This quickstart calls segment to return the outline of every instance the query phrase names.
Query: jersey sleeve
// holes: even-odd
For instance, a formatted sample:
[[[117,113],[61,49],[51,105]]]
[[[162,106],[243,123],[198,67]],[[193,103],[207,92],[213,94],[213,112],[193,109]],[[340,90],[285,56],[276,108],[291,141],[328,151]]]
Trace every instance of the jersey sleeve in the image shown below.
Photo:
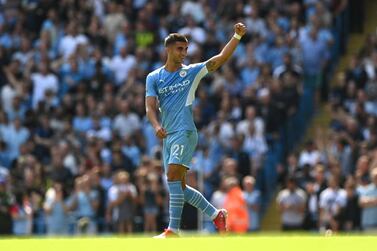
[[[201,79],[201,78],[205,77],[208,73],[208,68],[207,70],[206,63],[208,62],[203,62],[199,63],[193,64],[191,66],[193,71],[195,71],[197,76]]]
[[[154,79],[153,75],[148,75],[146,79],[146,97],[150,96],[153,97],[157,97],[158,95],[157,96],[157,91],[155,81],[155,77]]]

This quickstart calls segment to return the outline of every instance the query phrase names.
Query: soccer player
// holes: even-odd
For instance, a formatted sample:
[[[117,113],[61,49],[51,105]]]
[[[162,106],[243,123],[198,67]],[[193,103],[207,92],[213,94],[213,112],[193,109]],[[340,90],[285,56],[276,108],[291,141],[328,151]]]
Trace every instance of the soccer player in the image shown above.
[[[164,43],[167,54],[167,59],[164,66],[148,74],[146,81],[146,113],[148,118],[155,130],[156,135],[163,140],[163,156],[164,166],[167,177],[168,188],[170,196],[169,207],[169,226],[164,232],[155,238],[177,237],[180,228],[181,216],[184,202],[191,204],[202,211],[212,219],[219,232],[226,232],[226,221],[227,213],[225,209],[217,209],[207,201],[201,193],[186,184],[185,179],[198,139],[197,131],[193,120],[192,109],[192,105],[199,82],[206,74],[214,71],[224,64],[231,56],[236,48],[241,38],[246,33],[246,26],[240,22],[234,25],[235,33],[219,54],[205,62],[187,65],[183,64],[184,60],[187,55],[188,41],[185,36],[177,33],[169,34],[165,39]],[[158,111],[159,109],[162,123],[161,124],[158,116]]]

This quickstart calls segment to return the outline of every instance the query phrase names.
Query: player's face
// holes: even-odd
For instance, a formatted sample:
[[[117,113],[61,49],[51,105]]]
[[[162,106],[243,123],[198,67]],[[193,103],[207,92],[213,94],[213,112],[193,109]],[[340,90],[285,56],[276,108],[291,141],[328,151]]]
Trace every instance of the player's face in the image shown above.
[[[184,42],[175,42],[175,43],[168,47],[167,51],[169,56],[174,62],[175,63],[179,64],[183,63],[184,60],[187,55],[188,45],[188,43]]]

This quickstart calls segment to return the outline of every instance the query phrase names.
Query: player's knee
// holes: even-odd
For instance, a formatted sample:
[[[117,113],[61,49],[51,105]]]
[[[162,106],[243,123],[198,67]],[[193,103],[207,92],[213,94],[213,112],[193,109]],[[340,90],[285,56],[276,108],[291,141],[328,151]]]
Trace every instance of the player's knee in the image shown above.
[[[169,165],[169,168],[167,173],[167,177],[168,181],[179,181],[183,179],[184,175],[184,170],[181,166],[177,165]]]

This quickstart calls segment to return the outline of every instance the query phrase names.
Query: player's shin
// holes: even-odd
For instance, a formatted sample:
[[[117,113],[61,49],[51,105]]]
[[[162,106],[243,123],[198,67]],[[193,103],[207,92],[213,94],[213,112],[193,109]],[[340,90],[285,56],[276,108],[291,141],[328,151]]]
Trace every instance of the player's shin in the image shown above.
[[[181,216],[184,204],[184,196],[183,191],[181,185],[181,181],[171,181],[173,182],[168,182],[168,186],[170,195],[169,206],[169,225],[168,229],[169,229],[177,233],[180,227],[181,220]]]
[[[208,202],[204,196],[198,191],[190,186],[186,185],[186,189],[184,191],[184,198],[186,202],[199,209],[208,216],[212,219],[213,219],[217,216],[218,212],[218,211],[212,204]]]

